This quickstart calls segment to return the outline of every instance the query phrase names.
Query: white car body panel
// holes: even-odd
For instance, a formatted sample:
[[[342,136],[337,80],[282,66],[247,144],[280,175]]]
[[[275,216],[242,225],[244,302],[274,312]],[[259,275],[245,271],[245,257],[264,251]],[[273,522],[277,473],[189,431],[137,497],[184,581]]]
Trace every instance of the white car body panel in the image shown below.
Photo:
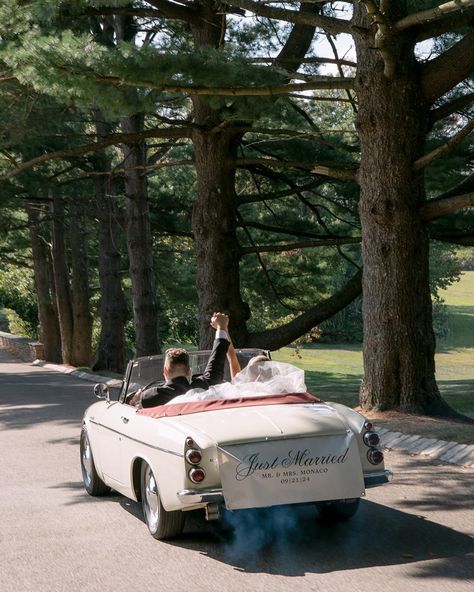
[[[346,407],[321,403],[309,404],[266,405],[208,411],[173,417],[154,418],[138,413],[134,407],[120,402],[101,401],[94,404],[86,411],[84,422],[87,428],[97,472],[105,483],[126,496],[136,500],[137,483],[134,479],[134,463],[141,458],[150,465],[156,477],[162,504],[167,511],[192,509],[207,504],[193,500],[188,504],[177,493],[191,488],[196,491],[212,488],[222,489],[226,506],[231,509],[360,497],[364,492],[364,473],[384,470],[382,466],[376,468],[363,458],[368,448],[363,442],[360,434],[364,424],[364,418]],[[191,483],[187,476],[189,467],[184,458],[184,440],[191,436],[203,453],[202,465],[206,471],[206,481],[198,485]],[[240,481],[235,479],[236,463],[249,462],[249,456],[256,453],[260,455],[261,467],[247,479]],[[339,457],[345,454],[343,462],[304,463],[308,458]],[[300,463],[287,460],[298,449],[309,451]],[[300,479],[304,476],[310,479],[288,482],[284,479]],[[313,471],[322,467],[328,470],[318,473]],[[276,457],[280,460],[270,468]]]
[[[219,449],[220,471],[226,508],[233,509],[264,507],[269,505],[269,500],[275,505],[347,498],[357,498],[363,495],[365,490],[358,449],[353,433],[349,431],[338,435],[323,435],[303,438],[236,445]]]

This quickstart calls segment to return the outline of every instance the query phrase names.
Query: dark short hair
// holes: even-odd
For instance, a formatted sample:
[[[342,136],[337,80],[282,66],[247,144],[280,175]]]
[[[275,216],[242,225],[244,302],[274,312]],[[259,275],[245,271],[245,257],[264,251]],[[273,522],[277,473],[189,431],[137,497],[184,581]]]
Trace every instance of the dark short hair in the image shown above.
[[[181,348],[169,348],[165,353],[165,365],[168,367],[183,366],[189,369],[189,354],[185,349]]]

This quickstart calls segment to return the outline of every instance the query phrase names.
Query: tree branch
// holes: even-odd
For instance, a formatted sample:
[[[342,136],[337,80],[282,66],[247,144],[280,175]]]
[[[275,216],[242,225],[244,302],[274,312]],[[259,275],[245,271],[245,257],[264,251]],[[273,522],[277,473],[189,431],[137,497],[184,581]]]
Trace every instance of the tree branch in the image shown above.
[[[245,344],[238,344],[239,346],[252,347],[260,347],[265,349],[274,350],[289,344],[309,331],[318,324],[328,319],[344,308],[362,293],[362,273],[360,270],[344,287],[335,294],[327,299],[317,304],[288,323],[275,329],[249,334]]]
[[[430,221],[446,215],[450,213],[458,211],[462,209],[474,207],[474,191],[466,194],[447,197],[430,200],[424,203],[419,209],[420,215],[423,220]]]
[[[418,159],[414,164],[414,169],[418,171],[427,166],[436,160],[448,153],[466,137],[474,128],[474,118],[463,128],[446,142],[429,153]]]
[[[305,24],[295,24],[292,28],[283,46],[274,60],[273,66],[284,68],[285,60],[290,59],[296,60],[295,64],[297,70],[300,65],[311,45],[315,31],[315,25],[309,26]],[[318,15],[320,10],[320,5],[300,3],[299,10],[300,14]],[[289,79],[293,78],[290,73]]]
[[[455,244],[461,246],[474,246],[474,229],[469,230],[465,231],[450,231],[438,230],[435,228],[430,230],[430,238],[443,242],[451,244]]]
[[[341,66],[347,66],[355,68],[357,67],[357,63],[349,60],[321,57],[322,58],[314,57],[310,57],[301,59],[297,58],[290,58],[282,58],[278,61],[283,65],[287,63],[292,65],[296,63],[303,64],[333,64]],[[275,63],[275,58],[271,57],[255,57],[248,60],[252,63]]]
[[[474,6],[474,0],[452,0],[439,6],[420,12],[411,14],[393,24],[393,30],[398,33],[411,27],[421,25],[442,19],[448,14],[455,12],[464,11],[468,8]]]
[[[315,205],[311,201],[307,199],[300,193],[299,196],[299,200],[315,214],[320,225],[328,235],[337,238],[337,234],[333,233],[320,214],[319,209],[321,207],[333,215],[331,211],[327,207]],[[347,260],[350,264],[354,266],[358,269],[362,268],[345,254],[340,245],[336,243],[336,248],[340,256]],[[342,221],[340,217],[335,217],[340,221]],[[355,226],[352,223],[351,226]]]
[[[245,159],[239,159],[235,161],[237,167],[246,167],[260,165],[268,167],[283,168],[297,168],[306,170],[312,173],[337,179],[346,180],[352,180],[357,181],[357,172],[346,169],[335,169],[324,164],[320,165],[315,165],[308,163],[304,163],[300,161],[283,161],[272,158],[249,158]],[[351,166],[349,163],[341,166]]]
[[[459,183],[455,186],[444,192],[435,199],[442,199],[454,196],[472,192],[474,191],[474,172],[473,172]]]
[[[349,244],[360,244],[361,238],[359,237],[341,237],[337,238],[332,238],[317,240],[310,240],[293,243],[269,245],[256,245],[248,247],[241,247],[239,252],[242,256],[250,253],[275,252],[279,252],[290,251],[295,249],[321,247],[324,246],[335,246]]]
[[[341,237],[334,235],[321,235],[313,232],[303,231],[299,229],[295,230],[278,227],[256,222],[251,222],[245,221],[245,226],[265,231],[270,232],[281,234],[285,234],[300,237],[298,238],[305,237],[320,240],[342,239],[346,239],[348,237]]]
[[[138,81],[126,80],[116,76],[89,76],[83,72],[76,73],[101,84],[110,84],[118,86],[126,86],[136,88],[146,88],[159,90],[163,92],[178,93],[182,93],[191,96],[272,96],[286,94],[295,91],[303,91],[333,89],[352,89],[354,85],[354,78],[322,77],[314,77],[314,81],[302,83],[292,83],[273,87],[269,86],[252,87],[206,87],[160,84],[150,81]],[[67,68],[60,66],[54,66],[61,70],[68,70]]]
[[[139,171],[143,173],[151,173],[165,168],[169,168],[179,166],[194,166],[195,164],[193,160],[187,159],[181,160],[167,161],[155,163],[150,165],[144,165],[126,168],[114,168],[108,171],[92,171],[81,174],[62,181],[58,181],[58,184],[63,185],[76,182],[79,180],[98,177],[110,177],[119,178],[124,176],[125,172],[135,171]],[[49,178],[58,177],[66,172],[66,171],[62,171]],[[72,170],[75,167],[69,167],[67,171]],[[148,176],[153,176],[152,173]]]
[[[471,106],[474,101],[474,93],[468,93],[457,98],[437,108],[430,111],[430,119],[432,123],[440,120],[460,110],[465,107]]]
[[[259,134],[278,136],[287,136],[290,140],[295,138],[302,139],[310,139],[330,148],[337,149],[343,148],[346,152],[359,152],[359,148],[350,146],[337,144],[324,138],[323,132],[315,125],[305,111],[292,103],[292,107],[313,127],[314,131],[304,132],[300,132],[287,128],[287,129],[252,127],[232,128],[246,133]],[[244,143],[247,146],[254,146],[255,142],[250,139]],[[327,132],[328,130],[323,130]]]
[[[461,13],[455,13],[442,19],[426,23],[418,28],[413,29],[416,33],[416,41],[419,42],[433,38],[449,32],[458,30],[467,26],[472,26],[474,17],[474,11],[470,8],[469,10]]]
[[[374,47],[380,51],[384,64],[384,74],[386,78],[390,80],[394,77],[396,66],[393,51],[387,49],[390,45],[390,40],[393,36],[392,23],[374,0],[360,0],[365,6],[368,16],[372,22],[377,28],[374,39]]]
[[[291,98],[295,98],[307,101],[312,101],[335,102],[352,102],[347,99],[340,97],[323,96],[313,95],[306,95],[291,93],[288,96]]]
[[[320,175],[328,177],[335,179],[344,180],[352,180],[358,183],[358,172],[341,169],[337,169],[333,167],[329,167],[324,165],[317,165],[311,168],[311,172]]]
[[[326,34],[327,41],[330,45],[337,64],[339,75],[342,79],[344,76],[344,72],[341,64],[339,60],[338,52],[336,44],[330,34]],[[351,90],[346,90],[345,92],[348,100],[350,103],[354,113],[357,113],[358,109],[357,108],[356,98],[352,96]]]
[[[81,15],[94,16],[106,16],[111,15],[124,16],[148,18],[162,18],[166,15],[160,10],[142,8],[110,7],[103,6],[96,8],[88,7],[84,9]],[[78,15],[75,11],[73,16],[69,11],[64,10],[63,12],[64,16],[71,18]]]
[[[199,12],[194,7],[181,5],[165,0],[147,0],[147,2],[153,6],[166,18],[180,20],[187,22],[196,22],[199,17]]]
[[[454,87],[463,80],[471,75],[474,67],[474,31],[471,31],[452,47],[436,58],[427,62],[421,66],[422,86],[425,99],[427,102],[432,103],[438,98]]]
[[[298,192],[302,192],[311,190],[319,186],[321,183],[318,179],[309,183],[301,186],[291,187],[290,189],[284,190],[269,194],[249,195],[238,195],[238,205],[241,205],[249,203],[256,203],[258,202],[276,199],[293,195]]]
[[[253,252],[256,254],[262,270],[263,271],[271,289],[280,305],[288,310],[293,310],[285,304],[278,293],[277,289],[272,280],[265,263],[263,259],[260,255],[260,251],[257,250]],[[250,232],[248,229],[246,224],[241,215],[237,211],[237,217],[239,224],[244,230],[250,242],[254,245],[254,242]]]
[[[278,8],[265,5],[262,3],[250,0],[232,0],[231,5],[251,11],[253,14],[276,20],[312,26],[320,28],[333,34],[346,33],[351,33],[351,25],[350,21],[297,11]]]
[[[73,157],[103,149],[109,146],[122,143],[125,144],[132,144],[144,138],[154,137],[177,138],[189,137],[189,131],[182,128],[176,129],[154,130],[147,130],[136,133],[119,133],[113,134],[107,139],[73,148],[55,151],[47,153],[25,162],[0,177],[0,181],[4,181],[39,165],[54,159],[67,158]]]

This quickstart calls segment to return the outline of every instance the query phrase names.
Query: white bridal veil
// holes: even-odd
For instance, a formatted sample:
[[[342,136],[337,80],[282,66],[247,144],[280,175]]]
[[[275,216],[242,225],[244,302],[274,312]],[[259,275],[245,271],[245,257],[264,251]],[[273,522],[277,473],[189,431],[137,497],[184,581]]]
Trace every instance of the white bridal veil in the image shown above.
[[[277,394],[306,392],[306,386],[304,380],[304,371],[290,364],[272,361],[264,361],[246,367],[234,377],[233,383],[228,382],[213,386],[207,390],[199,389],[193,389],[184,394],[174,398],[168,404],[184,403],[194,401],[247,397],[264,396]]]

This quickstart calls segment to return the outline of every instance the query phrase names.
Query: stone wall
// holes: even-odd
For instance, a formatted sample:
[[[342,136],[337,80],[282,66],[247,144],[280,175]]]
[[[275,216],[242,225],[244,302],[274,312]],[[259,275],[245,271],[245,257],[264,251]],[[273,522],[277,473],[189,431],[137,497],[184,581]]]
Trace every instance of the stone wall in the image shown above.
[[[12,334],[0,331],[0,348],[5,349],[12,353],[23,361],[31,362],[37,359],[44,359],[44,348],[43,344],[24,337],[20,337]]]

